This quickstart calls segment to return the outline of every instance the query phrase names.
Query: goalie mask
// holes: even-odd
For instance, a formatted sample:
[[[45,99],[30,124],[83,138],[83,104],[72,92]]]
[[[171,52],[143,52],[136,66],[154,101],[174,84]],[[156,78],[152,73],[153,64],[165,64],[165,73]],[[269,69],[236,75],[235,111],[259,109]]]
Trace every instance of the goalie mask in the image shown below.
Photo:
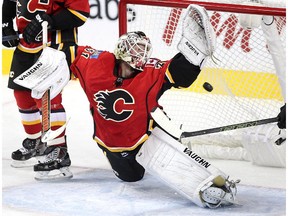
[[[146,63],[150,57],[152,52],[152,46],[150,40],[143,32],[139,31],[134,31],[136,32],[130,32],[121,36],[118,41],[115,48],[114,53],[116,57],[116,59],[120,59],[124,61],[130,65],[133,68],[142,72]]]

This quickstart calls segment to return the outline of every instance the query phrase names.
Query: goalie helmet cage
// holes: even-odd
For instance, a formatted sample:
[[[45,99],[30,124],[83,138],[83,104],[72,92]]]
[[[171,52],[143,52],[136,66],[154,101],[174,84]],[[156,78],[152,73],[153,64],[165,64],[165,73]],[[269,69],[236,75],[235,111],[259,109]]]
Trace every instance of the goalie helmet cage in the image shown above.
[[[200,1],[152,0],[120,0],[119,5],[119,35],[132,31],[141,30],[150,38],[153,48],[152,56],[164,60],[172,58],[177,52],[177,44],[180,39],[182,31],[182,20],[184,16],[186,7],[190,4],[197,4],[206,8],[217,38],[216,50],[214,55],[218,60],[214,61],[208,60],[197,80],[187,89],[167,91],[158,102],[163,106],[169,117],[185,131],[195,131],[228,125],[274,117],[278,115],[280,108],[284,103],[285,94],[286,28],[286,10],[285,1],[272,1],[264,0],[260,3],[235,0],[228,3]],[[195,137],[186,140],[183,142],[205,157],[214,158],[237,159],[249,159],[242,144],[252,139],[259,139],[259,136],[269,136],[267,125]],[[275,18],[276,29],[264,30],[261,25],[262,16]],[[213,86],[213,92],[208,92],[202,87],[206,81]],[[244,22],[240,19],[244,15]]]

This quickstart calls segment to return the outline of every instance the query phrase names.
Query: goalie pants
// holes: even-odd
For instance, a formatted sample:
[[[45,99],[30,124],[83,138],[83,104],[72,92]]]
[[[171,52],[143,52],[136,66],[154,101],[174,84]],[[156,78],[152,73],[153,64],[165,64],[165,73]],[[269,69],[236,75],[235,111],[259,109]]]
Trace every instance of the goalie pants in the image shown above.
[[[135,157],[142,145],[140,145],[135,149],[131,151],[116,152],[112,152],[107,149],[104,147],[98,144],[98,146],[102,149],[105,156],[107,157],[115,175],[120,179],[127,182],[133,182],[141,180],[143,178],[145,171],[145,169],[136,161]]]

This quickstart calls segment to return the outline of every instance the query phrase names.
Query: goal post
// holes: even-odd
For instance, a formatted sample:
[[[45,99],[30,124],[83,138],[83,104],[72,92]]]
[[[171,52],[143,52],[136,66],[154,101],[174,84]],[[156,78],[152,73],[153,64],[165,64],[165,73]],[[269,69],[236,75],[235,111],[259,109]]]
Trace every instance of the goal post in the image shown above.
[[[276,117],[284,103],[286,87],[285,77],[286,65],[286,1],[261,0],[261,4],[255,1],[227,0],[218,0],[211,2],[206,1],[172,0],[120,0],[119,5],[119,35],[132,31],[141,30],[150,38],[153,48],[152,56],[165,61],[172,58],[178,51],[177,46],[181,36],[182,28],[182,20],[186,9],[189,4],[196,4],[206,8],[213,28],[216,34],[217,45],[214,55],[218,60],[208,60],[197,80],[187,89],[167,91],[159,101],[171,119],[186,131],[196,131],[228,125]],[[224,132],[188,139],[183,143],[197,150],[205,157],[246,160],[250,160],[251,156],[247,152],[245,147],[248,143],[252,145],[256,142],[260,143],[269,140],[275,133],[275,124],[270,126],[273,130],[263,126]],[[211,92],[206,91],[202,86],[206,81],[214,87]],[[273,23],[263,26],[263,17],[267,23],[272,16]]]

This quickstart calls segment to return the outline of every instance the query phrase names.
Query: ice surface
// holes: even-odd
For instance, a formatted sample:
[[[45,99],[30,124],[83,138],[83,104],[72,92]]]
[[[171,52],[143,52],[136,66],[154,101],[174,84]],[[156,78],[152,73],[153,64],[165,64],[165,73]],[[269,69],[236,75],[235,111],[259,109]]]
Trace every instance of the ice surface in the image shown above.
[[[241,182],[238,188],[238,197],[239,205],[212,210],[199,208],[164,185],[151,175],[147,173],[142,181],[131,183],[122,182],[115,177],[107,161],[95,143],[92,139],[93,126],[89,111],[87,100],[78,82],[72,80],[62,93],[67,114],[71,119],[67,127],[68,147],[72,162],[71,170],[75,176],[71,179],[66,181],[42,182],[34,180],[34,174],[31,167],[12,169],[10,156],[12,151],[20,148],[22,141],[25,137],[20,121],[20,117],[14,100],[12,91],[6,88],[8,79],[4,75],[2,82],[2,184],[2,215],[7,216],[57,216],[67,215],[84,216],[123,216],[170,216],[179,215],[184,216],[188,215],[199,216],[203,215],[228,216],[254,216],[258,215],[281,216],[286,214],[286,181],[284,168],[273,168],[254,166],[250,162],[236,161],[213,160],[212,163],[230,175],[231,179],[241,178]]]

